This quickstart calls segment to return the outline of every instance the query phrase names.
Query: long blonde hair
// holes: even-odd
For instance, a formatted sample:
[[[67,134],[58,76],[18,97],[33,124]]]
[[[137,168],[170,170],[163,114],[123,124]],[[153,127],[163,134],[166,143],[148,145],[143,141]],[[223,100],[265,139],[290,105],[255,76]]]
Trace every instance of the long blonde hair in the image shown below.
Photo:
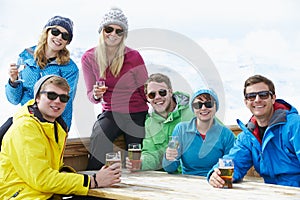
[[[99,43],[95,50],[95,59],[98,65],[100,73],[100,77],[103,78],[107,77],[106,76],[106,68],[109,67],[109,69],[115,78],[116,77],[119,75],[124,62],[125,46],[124,42],[125,38],[124,36],[123,36],[118,48],[115,56],[110,66],[108,66],[109,64],[109,60],[108,62],[106,51],[106,47],[104,39],[103,28],[101,32],[100,31]]]
[[[36,49],[34,53],[34,58],[36,61],[39,67],[42,69],[46,66],[48,62],[45,53],[46,55],[47,40],[48,34],[48,30],[53,27],[48,27],[43,30],[38,43]],[[56,62],[60,65],[62,65],[67,64],[70,60],[70,53],[66,46],[61,50],[59,51],[56,58]]]

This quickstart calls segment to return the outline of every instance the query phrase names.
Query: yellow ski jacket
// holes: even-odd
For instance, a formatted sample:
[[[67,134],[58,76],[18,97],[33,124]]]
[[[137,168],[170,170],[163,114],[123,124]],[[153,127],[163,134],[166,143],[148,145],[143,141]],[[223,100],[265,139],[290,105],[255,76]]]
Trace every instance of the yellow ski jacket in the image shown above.
[[[29,108],[34,104],[34,100],[30,100],[13,116],[13,123],[5,135],[2,142],[2,149],[0,153],[0,199],[8,199],[14,197],[13,199],[48,199],[54,194],[64,194],[87,195],[90,182],[89,176],[85,175],[73,173],[63,173],[58,171],[63,167],[63,156],[67,134],[59,122],[52,123],[41,120],[31,112]],[[55,128],[57,135],[55,137]]]

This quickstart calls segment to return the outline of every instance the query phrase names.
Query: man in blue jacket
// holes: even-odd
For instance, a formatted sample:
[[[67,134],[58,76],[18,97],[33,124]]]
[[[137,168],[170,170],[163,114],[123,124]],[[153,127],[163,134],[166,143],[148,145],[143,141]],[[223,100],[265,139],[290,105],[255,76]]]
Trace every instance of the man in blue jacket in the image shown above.
[[[229,154],[224,156],[224,158],[232,158],[234,162],[234,170],[233,181],[237,182],[242,179],[250,168],[254,165],[255,170],[264,178],[265,183],[282,185],[300,187],[300,117],[296,108],[284,101],[276,98],[274,85],[272,81],[260,75],[254,75],[246,80],[244,86],[244,100],[245,104],[253,114],[249,121],[245,126],[240,120],[236,120],[242,131],[238,136],[233,148],[230,150]],[[221,179],[218,165],[215,165],[212,170],[208,173],[207,178],[210,184],[214,187],[223,187],[225,182]]]

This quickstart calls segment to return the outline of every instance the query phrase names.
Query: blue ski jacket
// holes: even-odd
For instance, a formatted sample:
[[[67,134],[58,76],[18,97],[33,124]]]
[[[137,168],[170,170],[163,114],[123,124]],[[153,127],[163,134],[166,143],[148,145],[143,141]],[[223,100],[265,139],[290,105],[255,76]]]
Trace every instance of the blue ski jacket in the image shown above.
[[[262,141],[258,136],[258,127],[254,117],[251,118],[249,122],[245,126],[240,120],[236,120],[242,131],[238,136],[233,148],[230,150],[229,154],[224,156],[224,158],[232,158],[234,162],[234,173],[233,177],[234,181],[239,181],[244,177],[249,169],[253,166],[260,175],[264,179],[265,183],[275,184],[289,186],[300,187],[300,117],[296,108],[283,100],[277,99],[274,105],[274,113],[264,134]],[[207,178],[208,180],[214,168],[219,166],[215,165],[212,170],[208,173]]]
[[[43,76],[52,74],[60,76],[66,79],[70,87],[70,93],[69,91],[70,98],[62,115],[62,116],[68,127],[70,129],[72,118],[72,106],[76,91],[79,75],[79,69],[75,63],[71,58],[69,63],[65,65],[59,65],[55,60],[49,63],[42,69],[38,66],[34,58],[34,53],[36,46],[25,49],[19,56],[25,64],[25,69],[20,72],[21,77],[24,81],[17,84],[12,84],[9,80],[5,87],[6,95],[9,102],[15,105],[19,104],[23,105],[30,100],[34,98],[34,84]]]

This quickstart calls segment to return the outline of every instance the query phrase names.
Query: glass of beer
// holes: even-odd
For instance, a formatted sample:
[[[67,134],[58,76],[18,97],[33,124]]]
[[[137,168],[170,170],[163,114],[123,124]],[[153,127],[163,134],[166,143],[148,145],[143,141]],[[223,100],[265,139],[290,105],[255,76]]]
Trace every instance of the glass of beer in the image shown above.
[[[109,166],[110,166],[114,164],[115,163],[121,163],[121,153],[119,150],[118,152],[114,152],[106,153],[106,164],[104,165]]]
[[[220,176],[225,182],[224,188],[225,187],[230,188],[234,187],[232,185],[232,178],[234,170],[234,164],[232,159],[228,159],[220,158],[219,161],[219,170],[221,171],[221,175]]]
[[[132,143],[128,145],[128,157],[129,159],[132,164],[132,170],[135,171],[140,170],[141,166],[141,144],[137,143]]]

